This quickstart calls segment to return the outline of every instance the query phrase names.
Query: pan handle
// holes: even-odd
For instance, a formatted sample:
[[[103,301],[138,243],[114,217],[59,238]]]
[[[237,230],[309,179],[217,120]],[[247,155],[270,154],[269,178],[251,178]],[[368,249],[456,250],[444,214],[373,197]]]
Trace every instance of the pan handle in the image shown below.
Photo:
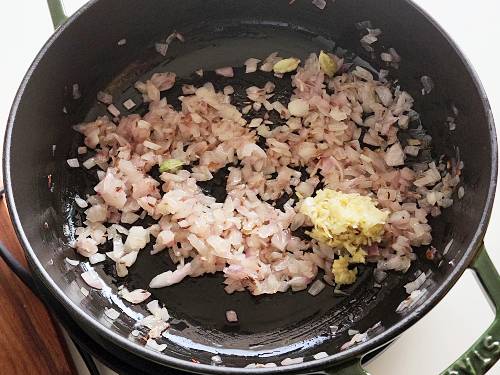
[[[63,4],[61,0],[47,0],[47,2],[51,16],[54,27],[54,29],[56,29],[68,18],[65,13],[64,10]]]
[[[475,273],[482,287],[494,306],[496,314],[493,322],[487,329],[462,356],[444,371],[439,375],[454,375],[469,374],[484,375],[500,358],[500,277],[483,244],[471,266]]]

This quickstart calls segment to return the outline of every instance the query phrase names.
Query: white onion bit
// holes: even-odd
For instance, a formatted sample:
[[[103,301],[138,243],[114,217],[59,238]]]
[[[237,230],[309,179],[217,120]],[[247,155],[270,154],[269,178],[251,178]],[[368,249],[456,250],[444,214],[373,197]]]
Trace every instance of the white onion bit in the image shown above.
[[[164,351],[167,347],[167,344],[159,344],[153,339],[148,339],[145,346],[156,351],[160,352]]]
[[[254,58],[250,58],[246,60],[244,64],[246,68],[245,69],[245,73],[252,73],[256,71],[257,70],[257,66],[258,64],[261,60]]]
[[[97,100],[102,103],[105,104],[109,105],[112,104],[113,98],[109,93],[101,91],[100,90],[97,94]]]
[[[326,0],[312,0],[312,3],[318,8],[322,10],[326,7]]]
[[[442,254],[443,256],[447,254],[451,247],[453,243],[454,239],[451,239],[447,244],[444,249]]]
[[[89,290],[85,289],[87,288],[82,287],[81,286],[80,291],[86,298],[89,294]]]
[[[98,289],[102,289],[103,285],[103,284],[96,272],[93,270],[88,270],[90,271],[83,272],[81,275],[82,279],[90,286],[93,288]]]
[[[287,358],[282,361],[281,360],[281,365],[284,366],[292,365],[296,364],[303,363],[303,357],[299,357],[295,358]]]
[[[234,76],[234,72],[232,67],[222,67],[224,68],[219,68],[215,70],[215,73],[221,76],[228,77],[232,77]]]
[[[75,199],[75,203],[81,208],[87,208],[88,206],[88,202],[78,196],[76,196]]]
[[[222,363],[222,359],[219,355],[215,355],[211,357],[211,359],[212,363],[218,365],[216,364],[220,364]]]
[[[92,264],[96,264],[102,262],[106,259],[106,255],[101,253],[95,253],[97,254],[92,254],[89,258],[89,262]]]
[[[141,289],[136,289],[132,291],[129,292],[127,289],[123,289],[119,294],[126,300],[131,303],[136,304],[142,303],[143,302],[151,296],[151,293],[145,290]]]
[[[80,166],[79,163],[78,159],[74,158],[67,160],[67,164],[72,168],[78,168]]]
[[[237,313],[233,310],[230,310],[226,311],[226,318],[228,322],[238,322],[238,318]]]
[[[416,304],[416,302],[425,294],[425,290],[426,289],[422,290],[417,289],[417,290],[412,291],[409,297],[408,297],[403,301],[399,304],[396,310],[397,313],[400,313],[406,310]]]
[[[107,317],[112,320],[116,320],[120,315],[120,313],[116,310],[113,308],[106,308],[104,312]]]
[[[66,262],[72,266],[77,266],[81,263],[77,260],[74,260],[66,257],[65,260]]]
[[[413,282],[408,283],[404,285],[404,287],[407,293],[410,294],[414,291],[420,288],[425,281],[426,279],[426,275],[423,271]]]
[[[316,280],[311,286],[307,292],[313,296],[319,295],[318,294],[324,289],[326,285],[320,280]]]
[[[423,87],[422,92],[423,95],[429,94],[432,90],[434,87],[434,83],[432,79],[428,76],[425,75],[421,77],[421,82]]]
[[[96,164],[95,160],[94,158],[90,158],[81,164],[87,169],[90,169],[94,167]]]
[[[76,82],[75,84],[72,85],[72,98],[76,100],[81,98],[81,94],[79,86]]]
[[[110,104],[107,108],[107,109],[113,116],[117,117],[119,116],[121,112],[118,110],[114,104]]]
[[[338,333],[339,327],[337,325],[333,325],[329,327],[330,329],[330,331],[332,335],[336,335],[337,331]]]
[[[328,354],[325,352],[320,352],[315,354],[314,353],[313,358],[317,360],[322,359],[328,357]]]
[[[127,108],[125,109],[130,110],[136,106],[136,103],[131,99],[129,99],[124,102],[123,103],[124,108]]]

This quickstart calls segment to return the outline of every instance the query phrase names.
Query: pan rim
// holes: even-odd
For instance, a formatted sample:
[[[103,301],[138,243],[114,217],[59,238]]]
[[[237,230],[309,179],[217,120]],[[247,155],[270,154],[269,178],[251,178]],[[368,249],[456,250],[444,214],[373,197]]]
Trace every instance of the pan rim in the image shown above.
[[[70,17],[48,40],[37,55],[24,77],[14,99],[8,119],[5,133],[3,161],[4,182],[8,208],[17,236],[30,263],[36,266],[36,271],[47,288],[78,321],[92,328],[100,335],[129,351],[142,357],[160,364],[174,368],[199,373],[222,374],[230,373],[241,374],[298,372],[306,370],[311,371],[328,368],[353,359],[359,358],[391,341],[418,321],[436,305],[450,290],[470,264],[478,252],[487,227],[493,204],[497,182],[498,154],[496,133],[493,116],[485,91],[476,72],[467,58],[453,40],[431,16],[410,0],[404,0],[407,4],[415,9],[437,29],[455,51],[468,72],[482,101],[483,109],[488,121],[490,135],[491,159],[490,183],[483,213],[473,236],[462,257],[448,276],[427,300],[400,321],[372,339],[346,350],[333,354],[326,358],[288,366],[269,368],[257,368],[221,367],[194,363],[150,350],[120,335],[93,319],[68,297],[49,275],[38,259],[25,233],[17,211],[12,187],[10,162],[12,133],[18,108],[29,80],[46,53],[63,32],[78,18],[83,15],[101,0],[91,0]]]

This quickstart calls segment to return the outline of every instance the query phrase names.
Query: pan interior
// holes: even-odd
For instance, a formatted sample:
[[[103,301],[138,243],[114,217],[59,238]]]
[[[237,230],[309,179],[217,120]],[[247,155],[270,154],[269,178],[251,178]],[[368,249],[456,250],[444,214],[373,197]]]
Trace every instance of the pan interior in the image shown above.
[[[213,354],[219,354],[226,366],[242,367],[253,362],[279,362],[288,357],[304,357],[308,362],[316,352],[339,353],[342,345],[351,339],[350,329],[364,332],[381,322],[381,326],[370,334],[372,339],[406,318],[394,312],[406,295],[403,285],[414,279],[416,270],[433,272],[426,285],[427,293],[420,303],[425,303],[460,261],[478,226],[485,205],[491,171],[485,167],[491,160],[488,122],[470,72],[442,34],[405,2],[386,0],[376,3],[358,0],[338,0],[324,12],[298,2],[293,9],[277,6],[288,1],[242,3],[237,6],[227,1],[178,2],[178,8],[199,5],[211,21],[207,23],[185,9],[177,10],[188,19],[177,22],[168,11],[175,2],[150,0],[152,6],[136,9],[137,18],[130,19],[135,1],[98,2],[71,25],[47,53],[30,79],[17,112],[16,125],[12,133],[11,175],[15,202],[24,232],[43,267],[68,298],[93,319],[122,336],[143,345],[145,334],[131,335],[139,318],[149,314],[144,307],[125,305],[117,295],[118,286],[125,283],[129,289],[146,288],[152,277],[173,267],[166,253],[150,256],[149,248],[143,249],[127,280],[118,280],[109,261],[95,267],[107,285],[102,291],[91,290],[88,296],[82,294],[81,287],[87,287],[78,275],[90,265],[82,261],[78,267],[69,266],[63,259],[76,257],[68,242],[82,215],[73,201],[76,194],[92,193],[96,173],[68,168],[66,159],[74,157],[83,138],[70,130],[70,126],[106,113],[105,107],[94,102],[98,90],[110,91],[121,114],[130,113],[120,104],[130,98],[141,104],[140,96],[132,84],[156,71],[173,71],[185,82],[194,80],[193,72],[200,68],[208,71],[225,66],[241,67],[248,57],[264,58],[276,50],[283,56],[295,56],[304,60],[308,54],[322,49],[332,51],[339,45],[371,62],[376,71],[380,68],[380,58],[360,48],[359,40],[364,33],[355,27],[355,23],[369,19],[384,32],[379,47],[380,51],[394,46],[404,59],[399,70],[392,70],[391,75],[414,97],[424,125],[433,137],[435,155],[455,156],[459,144],[465,165],[465,188],[476,192],[459,201],[432,223],[435,248],[443,249],[452,237],[453,245],[441,267],[425,261],[425,249],[417,249],[417,260],[406,274],[390,273],[382,288],[374,288],[371,267],[361,267],[357,283],[344,290],[347,295],[335,295],[330,287],[314,298],[306,291],[254,297],[247,292],[225,294],[220,274],[187,279],[178,285],[152,291],[153,297],[165,304],[172,316],[171,327],[159,341],[168,343],[165,355],[210,365]],[[203,79],[221,87],[229,83],[241,92],[247,86],[266,83],[268,76],[258,73],[252,78],[239,74],[232,80],[209,75]],[[165,58],[155,51],[154,42],[166,37],[173,30],[172,25],[186,37],[185,43],[173,42]],[[461,110],[457,130],[453,135],[442,124],[455,106]],[[421,97],[420,76],[431,73],[436,87],[429,96]],[[225,310],[236,310],[240,322],[229,324],[225,319]],[[78,82],[83,96],[78,101],[71,98],[71,84]],[[101,31],[98,44],[93,51],[89,29]],[[103,312],[111,307],[123,313],[112,322]],[[106,34],[104,25],[111,8],[115,27]],[[79,50],[73,43],[70,33],[79,35],[83,40]],[[169,94],[168,101],[174,104],[179,92],[177,85]],[[54,88],[61,87],[54,96],[40,95]],[[125,35],[128,41],[124,47],[115,45]],[[166,17],[160,21],[151,8]],[[466,124],[476,127],[474,132],[467,132]],[[141,105],[135,110],[142,114],[146,107]],[[26,174],[27,164],[36,172]],[[332,333],[331,326],[338,326],[337,333]],[[403,25],[401,19],[412,20]],[[59,67],[61,74],[53,74]],[[41,122],[44,126],[32,127]]]
[[[229,295],[223,289],[223,275],[218,274],[186,279],[178,285],[152,290],[152,298],[164,303],[172,316],[171,327],[164,338],[170,344],[168,348],[187,359],[210,360],[201,353],[218,354],[224,357],[224,363],[241,360],[236,357],[284,358],[323,351],[339,350],[340,346],[350,340],[349,330],[365,331],[383,319],[386,308],[394,310],[405,297],[401,284],[401,279],[413,276],[414,270],[405,275],[392,274],[384,282],[383,288],[374,288],[373,267],[362,265],[357,283],[343,290],[346,294],[334,294],[331,286],[314,298],[307,291],[280,293],[273,295],[253,296],[246,292],[239,292]],[[188,41],[184,43],[176,42],[171,45],[174,56],[158,63],[158,54],[149,49],[142,54],[151,58],[133,63],[108,85],[105,91],[112,93],[116,104],[122,114],[135,113],[144,114],[148,104],[141,104],[129,112],[121,104],[131,97],[137,104],[142,102],[141,96],[133,86],[137,79],[144,80],[156,71],[174,71],[179,77],[175,87],[165,93],[169,103],[178,108],[181,83],[198,85],[211,81],[219,91],[228,84],[235,89],[235,102],[241,110],[246,100],[245,89],[253,85],[261,87],[269,80],[276,84],[276,96],[286,105],[291,93],[290,76],[277,80],[272,73],[260,72],[245,74],[241,65],[249,57],[264,58],[276,49],[283,56],[297,56],[303,60],[312,52],[333,48],[335,42],[306,30],[278,24],[264,25],[249,25],[218,27],[217,31],[210,29],[193,30],[186,33]],[[126,285],[129,290],[137,288],[148,289],[149,281],[156,275],[167,270],[175,270],[175,266],[165,252],[150,256],[151,245],[142,251],[126,279],[117,279],[112,260],[96,268],[114,291],[118,285]],[[98,182],[95,168],[82,174],[82,169],[68,171],[72,180],[69,184],[79,194],[93,194],[93,188]],[[70,202],[75,191],[69,188],[67,204],[74,208],[68,212],[68,220],[73,223],[81,221],[83,211]],[[106,106],[96,103],[86,115],[87,122],[106,114]],[[223,66],[236,66],[235,78],[218,77],[212,70]],[[214,185],[225,186],[225,173],[218,173],[207,185],[213,194]],[[135,320],[124,317],[116,327],[127,333],[131,331]],[[227,323],[226,310],[236,310],[239,323]],[[76,147],[82,144],[82,137],[76,134],[70,157],[77,157]],[[91,303],[96,315],[103,311],[96,298]],[[202,67],[205,71],[202,79],[193,72]]]

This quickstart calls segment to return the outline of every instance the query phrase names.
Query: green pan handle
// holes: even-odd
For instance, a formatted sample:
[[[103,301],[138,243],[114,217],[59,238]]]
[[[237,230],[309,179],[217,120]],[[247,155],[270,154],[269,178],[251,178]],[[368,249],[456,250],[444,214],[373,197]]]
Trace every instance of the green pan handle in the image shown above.
[[[468,374],[483,375],[500,359],[500,278],[496,269],[487,253],[483,243],[475,259],[472,264],[471,268],[475,271],[481,285],[493,303],[496,313],[494,321],[474,344],[456,361],[440,375],[464,375]]]
[[[68,18],[64,12],[64,10],[63,5],[61,0],[47,0],[47,2],[51,16],[54,27],[54,29],[56,29]]]

